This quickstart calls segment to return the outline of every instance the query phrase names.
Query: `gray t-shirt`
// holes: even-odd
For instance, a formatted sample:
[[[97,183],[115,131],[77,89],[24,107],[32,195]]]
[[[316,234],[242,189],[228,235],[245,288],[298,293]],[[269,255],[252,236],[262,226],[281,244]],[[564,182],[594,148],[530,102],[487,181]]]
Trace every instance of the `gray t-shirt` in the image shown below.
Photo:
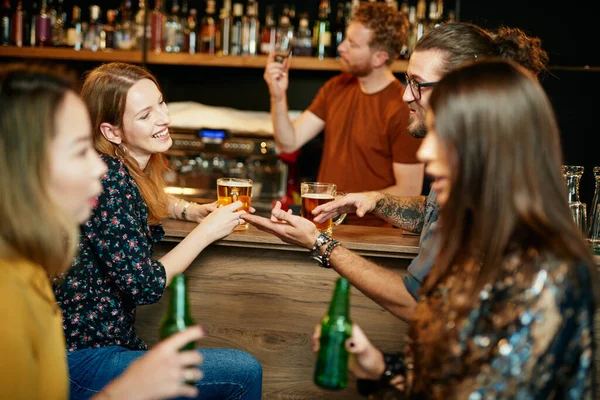
[[[411,295],[418,301],[420,289],[426,277],[432,268],[439,244],[439,239],[436,231],[439,207],[437,203],[437,196],[434,191],[430,191],[430,193],[426,200],[424,215],[424,223],[420,238],[419,246],[420,250],[416,258],[413,259],[408,268],[408,273],[403,278],[404,284]]]

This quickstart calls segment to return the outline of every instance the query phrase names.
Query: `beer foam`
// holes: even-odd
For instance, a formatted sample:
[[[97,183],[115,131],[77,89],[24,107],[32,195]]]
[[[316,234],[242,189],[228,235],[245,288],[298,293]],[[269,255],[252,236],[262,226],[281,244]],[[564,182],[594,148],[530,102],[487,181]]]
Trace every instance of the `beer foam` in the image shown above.
[[[217,184],[220,186],[233,187],[252,187],[252,184],[245,182],[223,182],[225,183],[221,183]]]
[[[334,200],[334,196],[331,195],[326,193],[312,193],[308,194],[304,194],[300,197],[312,199],[327,200]]]

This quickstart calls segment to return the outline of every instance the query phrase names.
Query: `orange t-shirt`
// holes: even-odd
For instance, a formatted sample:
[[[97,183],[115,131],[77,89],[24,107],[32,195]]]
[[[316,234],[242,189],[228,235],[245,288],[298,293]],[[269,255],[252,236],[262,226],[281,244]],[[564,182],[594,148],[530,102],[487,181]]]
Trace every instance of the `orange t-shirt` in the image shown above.
[[[325,122],[323,153],[318,176],[318,182],[335,183],[340,192],[356,192],[378,190],[394,185],[393,163],[418,163],[416,155],[421,140],[411,136],[407,129],[408,123],[409,109],[402,99],[404,87],[400,81],[395,80],[379,92],[367,95],[361,91],[358,79],[350,74],[344,73],[329,80],[319,91],[308,110]]]

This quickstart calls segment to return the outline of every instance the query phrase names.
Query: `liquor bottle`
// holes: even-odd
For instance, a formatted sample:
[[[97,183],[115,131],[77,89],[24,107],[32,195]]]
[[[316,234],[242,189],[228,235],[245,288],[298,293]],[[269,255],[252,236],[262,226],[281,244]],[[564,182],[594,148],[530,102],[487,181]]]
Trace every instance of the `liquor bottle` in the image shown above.
[[[4,45],[7,46],[11,44],[11,29],[12,31],[11,22],[12,12],[9,0],[4,0],[2,9],[0,12],[0,45]]]
[[[286,3],[281,13],[278,24],[276,32],[276,36],[275,51],[285,54],[292,47],[291,39],[289,35],[290,28],[289,9]],[[293,36],[293,30],[292,33]]]
[[[319,13],[313,29],[313,40],[314,56],[322,59],[331,55],[331,35],[329,19],[329,15],[330,9],[328,0],[320,0]]]
[[[217,33],[218,25],[215,19],[215,15],[216,9],[215,4],[215,0],[207,0],[207,4],[204,17],[202,18],[200,30],[200,52],[208,54],[216,54],[217,48]]]
[[[183,45],[183,27],[181,24],[180,8],[178,0],[173,0],[170,14],[166,17],[165,28],[165,39],[164,48],[166,52],[181,52]]]
[[[289,17],[290,25],[289,27],[290,31],[288,34],[292,42],[292,48],[295,43],[295,36],[296,30],[298,26],[298,22],[295,5],[291,4],[289,7]]]
[[[136,41],[135,48],[142,50],[146,44],[149,44],[151,39],[151,29],[149,25],[149,19],[147,13],[146,3],[145,0],[139,0],[138,9],[135,15],[134,21],[136,34],[135,43]]]
[[[40,11],[38,15],[36,15],[36,40],[35,42],[37,46],[49,46],[52,44],[51,29],[51,21],[49,16],[47,13],[47,4],[46,0],[41,0],[41,6]]]
[[[427,6],[426,4],[426,0],[418,0],[417,4],[416,13],[416,21],[413,28],[415,30],[416,40],[417,41],[427,32],[428,26],[426,15]]]
[[[340,56],[338,48],[344,39],[346,26],[344,15],[345,8],[345,4],[341,1],[337,6],[336,22],[334,39],[335,37],[335,52],[336,58],[340,58]]]
[[[135,39],[136,35],[136,31],[132,20],[133,16],[132,7],[132,0],[123,0],[121,4],[121,21],[116,25],[115,40],[115,47],[121,50],[130,50],[135,49],[136,41]]]
[[[179,16],[179,23],[181,27],[182,32],[181,37],[182,42],[181,43],[181,52],[189,52],[189,32],[188,28],[189,6],[187,0],[182,0],[180,13]]]
[[[29,27],[30,29],[27,35],[29,39],[29,46],[37,46],[37,19],[39,12],[39,3],[35,0],[33,0],[31,11],[29,17]]]
[[[162,319],[159,330],[159,336],[161,340],[167,338],[172,335],[194,325],[190,312],[189,300],[188,298],[186,278],[182,273],[174,276],[168,288],[169,294],[169,298],[167,310]],[[190,342],[184,346],[181,350],[193,350],[195,347],[195,342]]]
[[[107,10],[107,22],[103,26],[104,39],[105,43],[104,49],[115,49],[116,47],[115,39],[116,31],[116,10]]]
[[[54,14],[55,16],[53,23],[52,38],[53,45],[56,47],[61,47],[66,45],[66,32],[65,25],[67,21],[67,16],[64,7],[64,0],[58,0],[58,5]]]
[[[230,55],[242,55],[242,39],[243,17],[243,4],[239,3],[234,3],[233,8],[233,17],[231,33],[231,42]]]
[[[184,51],[194,54],[197,52],[197,9],[193,8],[189,10],[189,15],[187,16],[186,25],[184,32]]]
[[[22,0],[18,0],[16,9],[12,17],[11,30],[11,41],[15,46],[20,47],[28,44],[27,37],[29,30],[29,19],[27,14],[22,5]]]
[[[80,50],[83,46],[83,31],[81,19],[81,10],[79,6],[74,6],[72,12],[72,17],[71,21],[67,30],[67,46],[74,48],[76,50]]]
[[[151,14],[150,18],[151,34],[150,46],[150,50],[156,52],[160,52],[163,50],[164,40],[164,35],[165,15],[163,9],[163,0],[155,0],[155,7]]]
[[[260,53],[264,55],[268,54],[275,50],[276,37],[276,33],[277,29],[275,23],[273,8],[273,5],[267,5],[266,9],[265,20],[265,24],[261,36]]]
[[[105,45],[105,36],[102,30],[102,24],[100,20],[100,7],[96,5],[92,5],[90,8],[90,19],[87,30],[84,35],[84,41],[83,45],[84,49],[95,51],[102,49],[102,46]]]
[[[257,55],[259,51],[260,41],[260,25],[257,14],[258,12],[258,4],[254,1],[251,0],[248,2],[246,15],[242,22],[242,55]]]
[[[346,278],[340,277],[336,282],[334,293],[329,308],[328,313],[322,318],[321,325],[320,347],[318,353],[317,361],[314,373],[314,380],[315,384],[321,387],[333,390],[338,390],[346,387],[348,364],[348,353],[345,347],[345,342],[351,336],[352,327],[349,312],[350,284]]]
[[[220,30],[220,43],[218,51],[218,54],[225,55],[229,55],[231,46],[231,34],[233,19],[231,13],[231,0],[224,0],[223,7],[221,10],[220,15],[219,32]]]
[[[312,56],[312,38],[311,31],[309,27],[308,14],[306,13],[302,13],[299,20],[298,29],[293,50],[294,55],[299,56],[304,56],[308,57]]]

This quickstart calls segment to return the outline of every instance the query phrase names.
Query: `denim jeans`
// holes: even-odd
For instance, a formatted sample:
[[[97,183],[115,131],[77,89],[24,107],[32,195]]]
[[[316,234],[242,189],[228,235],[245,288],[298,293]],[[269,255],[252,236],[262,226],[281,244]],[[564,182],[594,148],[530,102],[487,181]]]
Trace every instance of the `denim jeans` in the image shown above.
[[[239,350],[211,348],[209,349],[198,349],[203,356],[203,362],[201,368],[204,376],[197,384],[199,391],[199,399],[205,400],[212,399],[224,399],[257,400],[261,399],[262,387],[262,366],[251,354]],[[83,349],[67,353],[70,381],[70,398],[76,400],[89,398],[98,392],[112,380],[121,375],[132,362],[147,352],[142,350],[132,350],[118,346]]]

